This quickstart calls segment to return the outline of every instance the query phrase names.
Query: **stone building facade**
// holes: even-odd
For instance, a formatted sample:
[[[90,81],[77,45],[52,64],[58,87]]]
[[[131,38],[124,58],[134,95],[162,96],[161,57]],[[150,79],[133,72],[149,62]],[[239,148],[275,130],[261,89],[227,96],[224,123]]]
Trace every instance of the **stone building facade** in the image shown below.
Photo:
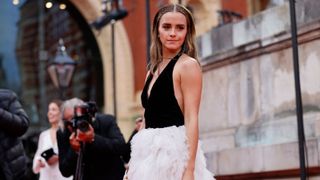
[[[202,145],[206,153],[209,166],[219,179],[299,179],[299,151],[298,144],[295,87],[291,44],[290,17],[289,5],[287,1],[281,5],[275,6],[242,21],[215,28],[199,37],[198,41],[201,51],[201,59],[204,75],[203,95],[201,107],[200,125]],[[320,161],[319,155],[320,125],[320,68],[319,12],[320,2],[313,0],[303,0],[296,3],[299,40],[299,58],[305,135],[306,139],[307,165],[311,179],[319,179]]]

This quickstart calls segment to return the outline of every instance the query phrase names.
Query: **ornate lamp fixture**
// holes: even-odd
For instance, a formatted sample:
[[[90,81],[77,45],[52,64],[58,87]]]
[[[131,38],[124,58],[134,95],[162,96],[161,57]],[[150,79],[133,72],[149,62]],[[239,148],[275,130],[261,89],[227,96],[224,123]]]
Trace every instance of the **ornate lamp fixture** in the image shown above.
[[[64,45],[63,39],[59,39],[59,42],[56,55],[50,64],[48,65],[47,70],[49,74],[51,79],[53,82],[55,87],[59,89],[60,93],[60,96],[63,100],[63,93],[64,89],[68,87],[70,83],[73,76],[76,64],[72,58],[67,54],[66,49]]]

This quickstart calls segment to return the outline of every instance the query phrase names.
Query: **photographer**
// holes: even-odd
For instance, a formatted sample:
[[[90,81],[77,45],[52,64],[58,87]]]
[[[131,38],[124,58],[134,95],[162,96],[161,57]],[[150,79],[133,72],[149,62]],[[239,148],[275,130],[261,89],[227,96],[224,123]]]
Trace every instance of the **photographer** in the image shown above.
[[[84,180],[97,180],[101,179],[116,180],[122,180],[124,172],[123,162],[122,162],[120,157],[125,150],[125,141],[119,129],[113,116],[92,112],[93,110],[84,109],[81,107],[86,107],[88,104],[77,98],[73,98],[64,102],[62,106],[61,111],[63,118],[63,122],[60,126],[60,128],[57,132],[57,138],[59,154],[59,167],[63,176],[68,177],[72,175],[76,177],[81,173]],[[83,154],[81,166],[81,172],[78,173],[79,167],[77,165],[77,161],[80,154]],[[78,114],[77,107],[85,112],[84,114]],[[82,123],[86,124],[87,127],[83,128]]]

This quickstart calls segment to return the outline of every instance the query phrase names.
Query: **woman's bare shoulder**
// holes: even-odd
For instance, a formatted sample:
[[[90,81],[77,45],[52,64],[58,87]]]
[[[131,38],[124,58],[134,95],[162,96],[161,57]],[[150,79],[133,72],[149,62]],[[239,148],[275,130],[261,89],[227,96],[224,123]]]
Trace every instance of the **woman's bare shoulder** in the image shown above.
[[[189,56],[185,54],[183,54],[180,58],[178,62],[177,63],[179,67],[182,71],[193,70],[200,69],[200,63],[196,59]]]

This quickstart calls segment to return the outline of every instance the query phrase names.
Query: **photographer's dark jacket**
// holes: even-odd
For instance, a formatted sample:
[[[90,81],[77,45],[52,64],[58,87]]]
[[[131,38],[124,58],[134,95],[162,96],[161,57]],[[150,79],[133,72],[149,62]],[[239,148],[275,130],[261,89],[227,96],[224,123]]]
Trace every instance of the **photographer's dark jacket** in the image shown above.
[[[23,135],[27,131],[29,124],[29,120],[27,115],[21,106],[19,102],[15,93],[9,90],[0,89],[0,180],[21,180],[24,176],[27,168],[26,163],[26,157],[24,151],[23,145],[19,137]]]
[[[85,149],[83,162],[84,162],[83,180],[122,180],[124,173],[124,166],[120,156],[124,153],[125,149],[125,141],[121,132],[117,125],[115,120],[113,116],[109,115],[101,114],[97,114],[96,119],[93,123],[93,127],[95,132],[95,138],[93,143],[87,144]],[[59,153],[59,167],[62,174],[66,177],[73,175],[75,175],[77,160],[78,155],[72,149],[69,143],[69,139],[71,132],[67,129],[63,130],[59,129],[57,132],[57,138]]]

